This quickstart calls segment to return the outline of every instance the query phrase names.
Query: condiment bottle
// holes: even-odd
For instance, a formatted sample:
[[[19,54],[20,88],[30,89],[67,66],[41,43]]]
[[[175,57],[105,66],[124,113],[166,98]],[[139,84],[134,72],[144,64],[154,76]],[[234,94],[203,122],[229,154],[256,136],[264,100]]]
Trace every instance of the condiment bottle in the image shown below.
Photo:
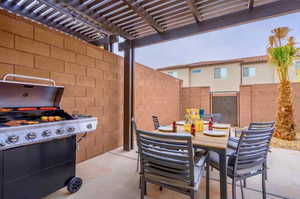
[[[195,133],[196,131],[194,123],[192,123],[191,126],[191,133],[194,137],[195,135]]]
[[[172,125],[173,129],[173,132],[177,132],[176,120],[175,122],[174,120]]]
[[[213,130],[213,118],[211,117],[208,124],[208,130],[211,130],[209,131]]]

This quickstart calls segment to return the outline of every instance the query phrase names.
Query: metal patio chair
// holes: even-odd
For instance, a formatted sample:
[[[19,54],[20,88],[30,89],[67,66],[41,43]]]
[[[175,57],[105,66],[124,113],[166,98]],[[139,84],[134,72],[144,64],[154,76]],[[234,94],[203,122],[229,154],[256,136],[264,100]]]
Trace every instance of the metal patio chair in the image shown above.
[[[269,128],[273,128],[275,126],[275,122],[273,121],[269,122],[253,122],[249,124],[248,130],[260,130]],[[232,149],[236,149],[238,145],[239,140],[239,136],[240,136],[242,131],[241,130],[239,131],[235,131],[235,137],[229,137],[228,143],[228,147]],[[267,161],[265,165],[266,167],[266,174],[265,176],[267,181]],[[244,181],[244,187],[246,187],[246,181]],[[269,151],[270,152],[271,152],[270,148]]]
[[[134,118],[132,118],[131,121],[131,126],[133,134],[133,135],[137,136],[136,135],[137,126]],[[138,150],[136,151],[138,155],[137,160],[136,172],[140,171],[139,170],[139,166],[140,154],[139,155]]]
[[[140,178],[141,182],[141,194],[140,198],[143,199],[147,192],[147,183],[157,184],[162,187],[188,195],[191,199],[195,199],[197,191],[198,191],[202,175],[204,171],[204,166],[207,159],[206,155],[197,158],[197,161],[194,160],[194,156],[191,135],[170,133],[166,134],[160,133],[155,133],[137,130],[137,140],[139,151],[141,158],[140,162],[141,166]]]
[[[152,116],[153,123],[155,131],[156,130],[160,127],[160,125],[159,120],[157,116]]]
[[[271,138],[274,132],[274,128],[267,128],[269,129],[257,130],[246,130],[242,131],[239,141],[237,149],[229,149],[227,152],[228,159],[227,174],[232,180],[232,191],[233,199],[236,199],[236,182],[240,180],[241,186],[242,199],[244,199],[244,194],[243,190],[242,181],[250,177],[262,174],[262,187],[263,199],[266,199],[266,189],[265,185],[266,165],[265,167],[269,147]],[[209,152],[209,165],[214,168],[219,169],[219,158],[218,154],[214,152]]]

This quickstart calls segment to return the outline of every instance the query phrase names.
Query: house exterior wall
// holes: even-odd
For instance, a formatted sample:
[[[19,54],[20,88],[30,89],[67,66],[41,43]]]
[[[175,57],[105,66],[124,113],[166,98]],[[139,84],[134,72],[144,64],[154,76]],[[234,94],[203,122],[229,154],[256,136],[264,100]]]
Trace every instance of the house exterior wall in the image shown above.
[[[170,70],[160,71],[162,72],[169,75],[168,73],[171,72],[177,72],[178,75],[177,78],[183,80],[182,86],[185,87],[189,87],[190,83],[190,73],[188,68],[185,68],[183,69]]]
[[[168,72],[172,72],[176,71],[178,74],[178,78],[183,79],[183,87],[205,87],[209,86],[212,92],[221,91],[239,91],[240,84],[241,85],[258,84],[279,83],[277,72],[275,67],[270,64],[266,62],[260,63],[252,63],[248,64],[238,63],[224,64],[205,66],[188,68],[184,68],[168,70],[161,70],[161,72],[168,74]],[[224,67],[228,68],[228,77],[224,79],[214,79],[214,68],[220,68]],[[300,71],[297,78],[296,69],[295,64],[289,68],[289,77],[292,82],[300,82]],[[243,70],[247,67],[254,67],[256,70],[256,75],[252,77],[245,77],[243,74]],[[199,70],[200,68],[201,72],[197,73],[193,73],[193,70]],[[296,58],[296,62],[300,62],[300,58]]]
[[[243,85],[252,84],[259,84],[270,83],[274,83],[275,81],[275,68],[271,66],[267,63],[255,63],[254,64],[250,64],[242,65],[243,69],[243,70],[247,67],[254,67],[256,71],[256,75],[253,77],[242,77],[242,83]]]
[[[124,83],[123,79],[124,73],[124,62],[123,58],[94,46],[36,23],[0,10],[0,77],[7,73],[12,73],[54,79],[58,85],[65,86],[61,107],[70,114],[76,113],[87,114],[98,117],[99,123],[97,130],[88,134],[87,138],[82,140],[77,156],[77,162],[83,161],[123,145],[123,93]],[[167,123],[179,117],[179,102],[181,81],[136,63],[136,98],[135,102],[136,116],[139,128],[144,129],[150,129],[151,115],[156,114],[161,118],[163,122]],[[158,99],[154,96],[160,96]]]
[[[237,91],[239,90],[240,80],[240,67],[239,63],[232,63],[234,64],[219,65],[200,67],[194,67],[190,69],[186,68],[182,69],[164,70],[160,72],[162,72],[168,74],[168,72],[174,71],[178,72],[178,78],[182,79],[183,81],[183,87],[205,87],[210,86],[211,91]],[[228,69],[228,76],[224,79],[214,79],[214,68],[218,68],[219,67],[224,67]],[[193,73],[192,71],[197,69],[201,69],[201,73]]]

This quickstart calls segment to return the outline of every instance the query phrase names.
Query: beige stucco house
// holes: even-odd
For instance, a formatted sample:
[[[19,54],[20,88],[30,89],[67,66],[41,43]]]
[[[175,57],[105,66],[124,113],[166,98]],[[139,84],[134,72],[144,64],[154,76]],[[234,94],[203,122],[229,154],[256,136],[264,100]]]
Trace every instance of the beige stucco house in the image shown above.
[[[178,78],[183,80],[183,87],[194,87],[209,86],[212,92],[219,91],[239,91],[240,85],[255,84],[270,83],[274,83],[278,82],[278,80],[275,67],[271,66],[267,61],[267,56],[255,56],[257,57],[252,57],[215,61],[211,61],[199,62],[185,65],[170,66],[157,69],[162,72]],[[300,82],[300,57],[297,58],[295,63],[289,70],[290,80],[293,82]]]

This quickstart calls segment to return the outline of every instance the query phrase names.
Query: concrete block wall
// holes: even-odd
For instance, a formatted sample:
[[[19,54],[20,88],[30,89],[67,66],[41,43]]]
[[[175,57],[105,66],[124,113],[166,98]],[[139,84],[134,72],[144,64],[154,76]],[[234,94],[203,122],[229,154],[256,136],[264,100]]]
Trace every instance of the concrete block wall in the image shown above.
[[[205,111],[205,113],[210,113],[210,88],[208,87],[184,87],[186,88],[182,88],[181,95],[181,112],[180,116],[182,120],[184,117],[184,112],[186,108],[203,108]]]
[[[13,73],[54,79],[58,85],[64,85],[65,89],[61,105],[68,113],[75,113],[90,114],[98,117],[100,122],[97,131],[90,133],[80,144],[79,152],[77,154],[77,161],[79,162],[103,153],[119,146],[122,144],[122,118],[123,96],[122,97],[123,74],[122,65],[118,64],[120,58],[115,55],[74,38],[16,16],[1,10],[0,17],[0,75],[7,73]]]
[[[69,113],[75,113],[90,114],[98,117],[100,124],[95,132],[90,133],[80,144],[79,152],[77,154],[77,161],[80,162],[106,152],[122,145],[123,141],[123,79],[124,69],[123,58],[91,45],[23,18],[14,15],[0,9],[0,76],[6,73],[13,73],[54,79],[58,85],[63,85],[65,88],[61,106]],[[179,117],[180,80],[176,79],[144,66],[136,64],[136,117],[140,128],[150,130],[152,126],[151,115],[154,114],[160,116],[162,123],[166,124]]]
[[[240,118],[241,126],[247,126],[251,122],[257,122],[270,121],[275,120],[277,106],[278,88],[278,84],[257,84],[255,85],[244,85],[240,87]],[[295,119],[298,129],[300,126],[300,83],[292,83],[293,94],[295,115]]]
[[[136,89],[135,96],[135,116],[138,128],[141,128],[147,130],[153,130],[152,114],[158,116],[161,124],[166,125],[171,124],[175,120],[179,120],[180,110],[180,94],[181,90],[182,80],[177,79],[172,77],[168,75],[152,69],[139,64],[137,63],[135,73],[135,82],[136,80],[135,89]]]

